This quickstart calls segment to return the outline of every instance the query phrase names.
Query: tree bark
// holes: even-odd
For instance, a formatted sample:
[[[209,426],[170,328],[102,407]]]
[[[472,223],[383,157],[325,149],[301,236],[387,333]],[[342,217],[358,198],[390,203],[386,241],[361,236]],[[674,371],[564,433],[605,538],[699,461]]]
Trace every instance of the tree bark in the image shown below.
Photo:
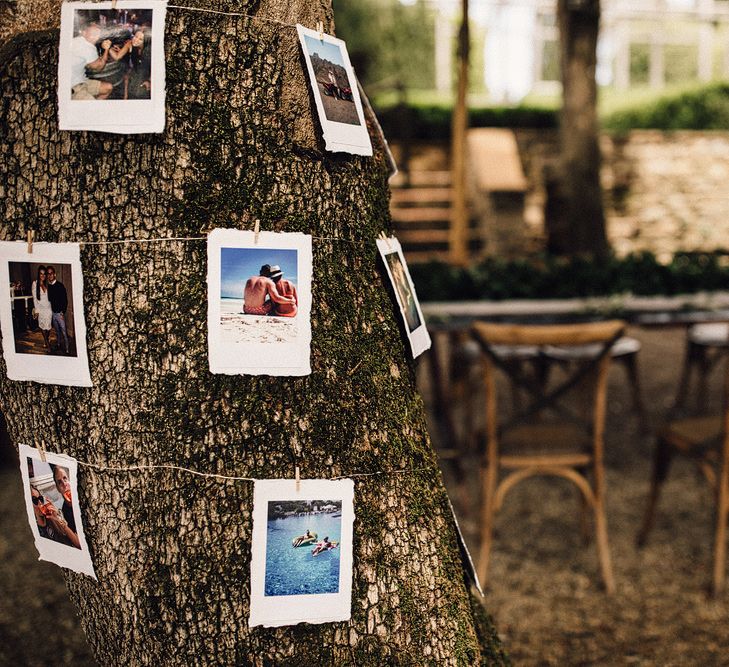
[[[90,241],[200,235],[214,227],[251,228],[256,217],[264,230],[299,231],[343,240],[314,240],[312,376],[292,378],[211,375],[208,371],[206,323],[206,247],[204,241],[84,246],[82,251],[92,389],[9,382],[0,363],[0,403],[13,442],[44,442],[79,459],[119,466],[168,462],[201,471],[259,478],[292,477],[295,462],[309,479],[405,468],[424,471],[356,479],[353,612],[350,623],[248,629],[252,483],[205,480],[172,470],[144,473],[79,470],[79,502],[99,582],[63,571],[94,655],[102,665],[306,665],[458,664],[505,663],[497,637],[466,589],[445,494],[394,305],[384,285],[374,239],[389,223],[386,163],[379,145],[374,159],[324,153],[295,29],[251,19],[169,9],[166,30],[167,126],[163,135],[122,135],[57,131],[56,103],[58,31],[29,34],[12,40],[0,55],[0,146],[0,238],[21,239],[27,225],[36,229],[36,241]],[[292,23],[333,27],[330,2],[267,0],[229,7],[202,0],[195,5],[251,13]]]
[[[553,197],[547,216],[548,247],[553,253],[568,255],[584,254],[599,257],[607,256],[609,249],[606,235],[600,178],[600,156],[597,113],[596,54],[600,15],[600,0],[558,0],[558,20],[560,33],[563,94],[560,133],[560,161],[556,182],[548,185],[549,194]]]

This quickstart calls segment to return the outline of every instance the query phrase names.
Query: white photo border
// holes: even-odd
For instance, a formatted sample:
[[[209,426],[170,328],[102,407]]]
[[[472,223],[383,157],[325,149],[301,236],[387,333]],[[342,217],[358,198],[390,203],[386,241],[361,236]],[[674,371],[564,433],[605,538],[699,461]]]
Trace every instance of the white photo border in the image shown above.
[[[83,276],[80,258],[80,245],[75,243],[33,243],[33,253],[28,252],[27,242],[0,242],[0,285],[5,285],[0,291],[0,330],[2,334],[2,345],[8,379],[19,381],[33,381],[46,384],[87,387],[93,386],[90,375],[86,336],[86,329],[83,296]],[[72,292],[68,298],[73,300],[74,328],[77,357],[16,353],[15,348],[11,301],[9,289],[9,262],[55,264],[67,264],[71,266],[72,276]]]
[[[28,471],[27,459],[31,458],[41,463],[42,459],[38,449],[20,443],[19,448],[20,468],[25,502],[29,525],[39,554],[39,560],[47,561],[97,579],[88,547],[83,527],[83,523],[78,500],[78,468],[77,461],[69,456],[47,452],[45,454],[47,463],[63,466],[68,469],[72,492],[74,519],[81,548],[77,549],[48,539],[40,535],[33,510]]]
[[[349,58],[345,42],[327,34],[321,34],[298,23],[296,26],[306,64],[310,82],[325,142],[326,150],[333,152],[345,152],[358,155],[367,156],[373,156],[372,145],[364,115],[363,106],[359,94],[357,80]],[[323,103],[305,40],[307,36],[333,45],[339,48],[344,62],[344,67],[350,82],[355,106],[360,125],[352,125],[328,120],[325,113]]]
[[[230,229],[215,229],[208,234],[207,247],[208,269],[208,351],[210,372],[215,374],[289,376],[302,376],[311,374],[311,332],[312,272],[313,256],[311,235],[295,232],[291,233],[260,232],[257,242],[253,231]],[[278,343],[222,344],[220,326],[221,249],[225,248],[289,250],[297,250],[297,275],[298,311],[296,316],[299,332],[295,343],[286,342]]]
[[[162,133],[165,126],[165,99],[166,95],[164,41],[167,0],[117,0],[115,7],[113,2],[62,2],[61,7],[61,20],[58,71],[58,117],[60,130],[83,131],[97,131],[121,134]],[[70,49],[74,26],[74,13],[79,10],[102,10],[153,9],[151,72],[151,100],[71,100],[71,70]]]
[[[351,615],[353,556],[354,484],[353,479],[329,480],[300,480],[300,490],[296,491],[296,481],[292,479],[258,480],[254,481],[253,516],[249,627],[259,626],[274,627],[297,624],[303,622],[315,624],[350,620]],[[277,596],[265,596],[265,578],[267,543],[268,501],[322,500],[342,500],[339,587],[338,593]]]
[[[394,292],[400,311],[401,319],[411,347],[413,359],[431,347],[431,341],[413,282],[398,239],[394,236],[385,239],[377,238],[377,246]],[[403,267],[406,279],[413,295],[421,325],[411,332],[408,326],[405,311],[405,305],[401,301],[387,258],[387,256],[395,253],[398,255]]]

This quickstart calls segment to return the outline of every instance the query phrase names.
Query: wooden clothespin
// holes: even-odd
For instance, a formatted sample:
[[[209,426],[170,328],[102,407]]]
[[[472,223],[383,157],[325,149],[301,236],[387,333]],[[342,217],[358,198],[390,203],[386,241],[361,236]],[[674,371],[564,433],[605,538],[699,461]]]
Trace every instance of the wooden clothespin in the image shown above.
[[[324,32],[323,23],[324,22],[320,21],[317,24],[317,29],[319,40],[323,42],[324,38]]]
[[[259,239],[260,229],[260,221],[256,219],[254,227],[254,245],[257,245]]]
[[[301,484],[300,475],[300,470],[299,466],[295,466],[295,487],[297,494],[300,490],[300,482]]]
[[[27,233],[27,250],[28,254],[32,254],[33,250],[34,230],[28,228]]]
[[[37,447],[39,455],[42,462],[47,462],[45,449],[42,443],[39,443]]]

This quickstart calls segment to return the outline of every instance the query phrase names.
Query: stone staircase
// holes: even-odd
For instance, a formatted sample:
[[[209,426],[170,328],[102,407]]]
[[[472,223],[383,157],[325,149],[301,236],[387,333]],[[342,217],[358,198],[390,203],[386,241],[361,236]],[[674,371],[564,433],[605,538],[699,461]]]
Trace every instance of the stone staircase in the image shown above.
[[[392,195],[390,208],[396,235],[401,244],[408,263],[420,263],[433,260],[449,261],[449,233],[452,199],[451,176],[450,171],[446,169],[417,167],[414,163],[409,174],[399,173],[391,182]],[[471,228],[470,235],[472,249],[477,250],[480,246],[478,230]]]

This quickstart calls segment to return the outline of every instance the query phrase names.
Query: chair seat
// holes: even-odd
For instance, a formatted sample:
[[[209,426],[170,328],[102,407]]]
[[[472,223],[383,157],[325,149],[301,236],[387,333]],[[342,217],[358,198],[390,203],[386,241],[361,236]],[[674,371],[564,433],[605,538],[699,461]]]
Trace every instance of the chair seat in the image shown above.
[[[682,452],[689,453],[697,447],[714,439],[719,438],[722,432],[722,420],[720,416],[708,416],[706,417],[693,417],[676,420],[669,423],[659,434],[659,438],[663,439]]]
[[[564,361],[588,359],[598,356],[604,346],[597,344],[585,344],[587,345],[563,346],[548,346],[544,348],[544,353],[548,356],[555,359]],[[613,358],[631,354],[635,354],[640,351],[641,345],[640,341],[630,336],[622,336],[613,345],[610,350],[610,354]]]
[[[538,358],[540,354],[540,350],[539,346],[533,345],[509,345],[502,344],[498,345],[493,345],[491,349],[496,356],[504,360],[511,359],[516,359],[521,360]]]
[[[501,449],[500,462],[502,466],[511,468],[540,465],[576,467],[588,465],[592,462],[592,456],[588,450],[591,444],[590,439],[584,430],[575,425],[562,423],[558,424],[541,423],[516,426],[505,433],[501,440]]]
[[[689,328],[687,333],[689,341],[696,345],[711,347],[722,347],[729,346],[729,323],[703,323],[693,325]]]

